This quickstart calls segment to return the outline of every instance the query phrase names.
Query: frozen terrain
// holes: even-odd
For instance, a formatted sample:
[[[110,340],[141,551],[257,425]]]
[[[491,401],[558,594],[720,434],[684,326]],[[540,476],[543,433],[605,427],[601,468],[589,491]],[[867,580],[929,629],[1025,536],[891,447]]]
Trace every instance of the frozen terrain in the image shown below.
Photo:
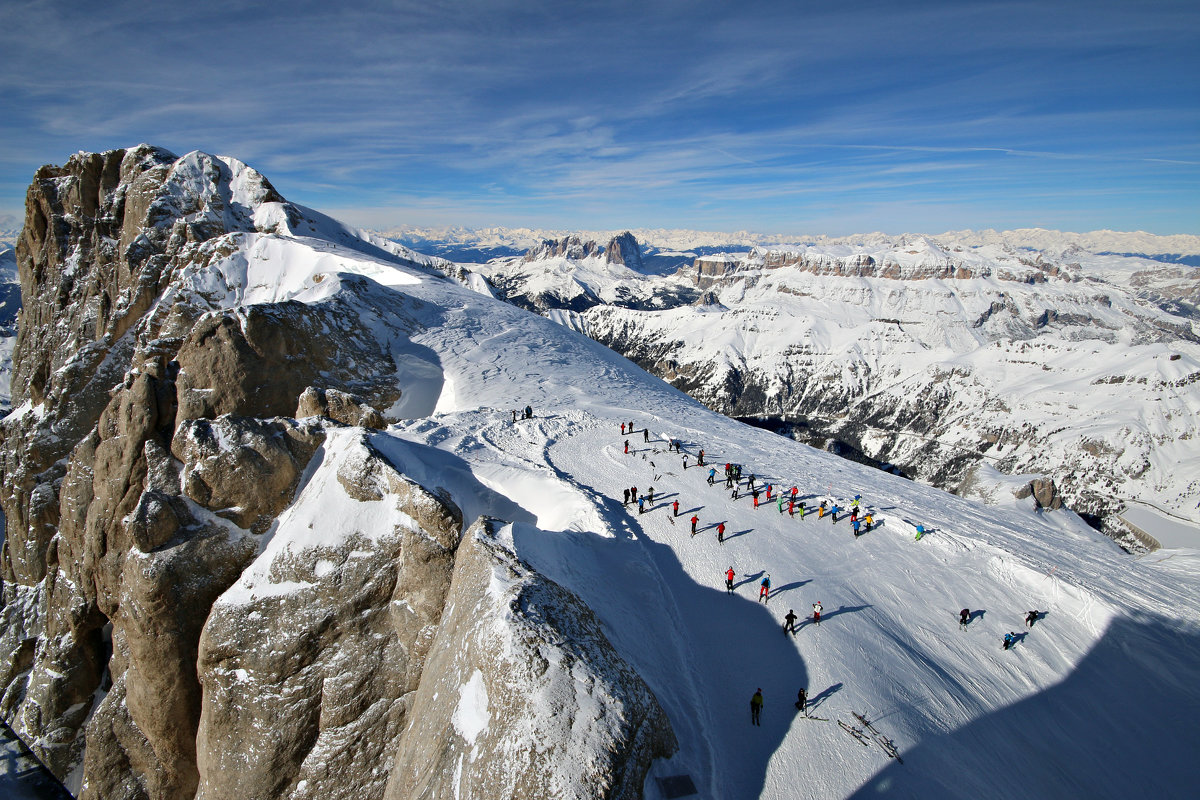
[[[280,240],[266,260],[248,247],[246,285],[275,287],[270,298],[305,297],[317,275],[356,273],[416,303],[421,326],[410,338],[423,367],[408,370],[405,389],[423,398],[374,444],[419,483],[447,489],[468,517],[488,512],[512,521],[507,533],[518,556],[580,595],[600,617],[611,640],[653,688],[679,735],[681,751],[653,775],[689,774],[705,796],[728,797],[1113,797],[1180,794],[1200,777],[1187,732],[1200,701],[1200,557],[1187,548],[1132,558],[1069,512],[1035,512],[1031,501],[1002,500],[988,507],[846,461],[718,416],[589,339],[430,274]],[[720,465],[730,460],[807,500],[846,503],[858,493],[879,527],[855,540],[846,521],[793,517],[706,483],[706,469],[683,469],[681,457],[666,451],[670,439]],[[836,722],[854,723],[853,712],[866,714],[898,746],[904,764],[851,738]],[[791,607],[804,619],[818,600],[826,610],[820,627],[804,623],[795,637],[781,635],[782,617]],[[620,503],[625,486],[656,489],[654,507],[641,516]],[[767,700],[761,729],[749,726],[748,699],[760,686]],[[816,721],[799,718],[791,704],[799,687],[808,687]],[[721,574],[732,564],[738,576],[734,597],[725,594]],[[1025,633],[1012,652],[1001,651],[1001,635],[1011,630]],[[774,584],[769,605],[755,600],[764,573]],[[956,614],[964,606],[975,612],[969,628],[959,631]],[[1045,616],[1026,632],[1021,619],[1033,608]],[[535,418],[513,422],[512,411],[528,404]],[[727,524],[726,543],[717,544],[714,525]],[[690,536],[686,520],[696,514],[700,533]],[[621,422],[634,422],[635,435],[621,436]],[[917,522],[931,532],[915,540]]]
[[[383,430],[334,426],[302,473],[289,505],[254,532],[236,527],[236,506],[202,518],[255,547],[242,573],[211,606],[231,629],[255,631],[254,602],[307,604],[308,591],[338,587],[379,539],[418,528],[374,493],[348,488],[377,452],[401,478],[460,508],[464,528],[482,514],[496,518],[494,544],[532,567],[495,568],[475,610],[505,606],[514,585],[540,572],[578,595],[594,613],[605,636],[654,693],[679,741],[677,755],[654,763],[644,796],[663,797],[658,779],[687,774],[704,797],[785,799],[854,797],[955,798],[1167,797],[1189,795],[1200,777],[1191,728],[1200,706],[1200,549],[1175,548],[1133,558],[1066,509],[1049,513],[997,490],[989,506],[857,464],[717,414],[609,349],[555,322],[495,299],[478,279],[275,199],[258,176],[238,161],[191,154],[172,164],[166,187],[179,192],[182,222],[195,228],[221,214],[229,232],[201,242],[139,324],[149,325],[190,304],[229,311],[248,327],[252,306],[290,301],[341,314],[324,332],[330,352],[358,340],[378,344],[395,370],[385,377],[402,391]],[[564,787],[586,760],[604,715],[578,716],[581,731],[555,728],[560,707],[596,709],[594,672],[543,686],[513,675],[512,698],[534,697],[546,721],[510,747],[512,757],[556,750]],[[846,518],[791,515],[768,502],[755,510],[744,484],[736,500],[720,479],[726,461],[812,505],[861,499],[877,526],[855,539]],[[447,716],[469,749],[484,740],[506,702],[481,687],[474,671],[448,672],[428,701],[454,704]],[[236,423],[186,419],[219,454],[240,449],[219,434]],[[138,567],[181,546],[170,541],[130,551],[130,580],[152,571]],[[302,613],[263,629],[262,646],[285,645]],[[860,726],[863,714],[896,749],[890,755],[880,738],[858,739],[838,725]],[[514,613],[489,625],[489,633],[514,642],[520,623]],[[623,488],[656,494],[645,513],[622,503]],[[318,691],[354,684],[356,664],[344,664]],[[751,726],[747,705],[758,688],[766,698],[762,726]],[[792,703],[800,687],[809,690],[811,719],[797,714]],[[45,406],[24,403],[9,424],[46,413]],[[695,463],[701,450],[718,471],[715,486]],[[794,637],[781,632],[789,608],[803,620]],[[221,202],[197,203],[209,190],[215,174]],[[820,626],[806,621],[816,601],[825,607]],[[1020,634],[1012,651],[999,646],[1006,631]],[[738,577],[732,595],[722,584],[730,566]],[[756,599],[765,576],[773,587],[765,603]],[[1030,630],[1022,620],[1034,608],[1043,614]],[[326,766],[316,757],[305,767],[318,776]],[[881,335],[871,346],[882,354],[892,345]],[[963,607],[974,612],[968,627],[957,624]],[[364,361],[353,369],[368,372],[383,361]]]
[[[1115,511],[1136,500],[1200,523],[1200,457],[1192,439],[1200,408],[1200,270],[1175,260],[1099,252],[1102,247],[1195,251],[1200,238],[1021,231],[893,236],[878,234],[757,247],[748,252],[698,256],[688,265],[666,274],[614,265],[590,243],[566,249],[567,239],[545,245],[522,258],[497,259],[470,268],[486,276],[502,297],[584,332],[724,414],[753,419],[806,442],[900,469],[904,474],[960,493],[972,490],[979,467],[1051,476],[1068,505],[1120,536]]]

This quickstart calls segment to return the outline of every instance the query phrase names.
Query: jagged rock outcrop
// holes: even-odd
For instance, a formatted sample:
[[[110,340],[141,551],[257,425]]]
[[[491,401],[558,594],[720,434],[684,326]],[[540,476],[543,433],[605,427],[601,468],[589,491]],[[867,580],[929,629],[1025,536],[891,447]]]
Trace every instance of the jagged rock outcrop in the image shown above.
[[[1056,510],[1063,507],[1063,501],[1053,480],[1045,478],[1035,479],[1014,493],[1018,499],[1024,499],[1032,496],[1039,509]]]
[[[452,649],[454,632],[442,630],[464,519],[452,496],[404,477],[371,443],[369,429],[381,429],[402,395],[398,349],[422,375],[436,368],[408,338],[421,326],[412,310],[420,304],[360,275],[314,272],[296,286],[273,286],[252,278],[251,266],[299,245],[292,231],[318,234],[374,263],[439,269],[283,200],[262,176],[236,161],[195,153],[182,158],[146,145],[131,149],[73,156],[63,168],[43,167],[29,190],[26,224],[17,252],[24,304],[14,360],[14,413],[0,423],[0,475],[5,523],[0,620],[0,714],[78,797],[111,800],[181,800],[194,797],[383,797],[392,762],[417,763],[402,747],[410,710],[428,680],[431,646]],[[637,796],[649,761],[645,732],[633,725],[596,740],[611,765],[598,781]],[[658,708],[599,645],[574,659],[614,678],[613,713],[631,702]],[[518,737],[535,709],[517,710],[496,732]],[[580,613],[564,591],[553,601]]]
[[[620,265],[636,271],[643,270],[643,264],[639,243],[632,233],[627,231],[622,234],[611,239],[605,249],[605,258],[608,263]]]
[[[380,797],[386,783],[438,623],[450,583],[463,522],[457,509],[403,477],[358,434],[345,434],[339,447],[342,456],[335,469],[338,486],[325,488],[322,502],[345,502],[386,507],[369,516],[344,518],[345,530],[323,537],[311,547],[287,547],[268,552],[259,571],[249,573],[215,605],[204,629],[197,668],[207,696],[198,735],[199,798]],[[375,530],[363,523],[373,519],[390,524]]]
[[[600,255],[601,247],[594,241],[584,241],[577,235],[570,235],[559,239],[550,239],[544,240],[523,257],[523,261],[530,262],[558,257],[566,258],[572,260],[579,260]]]
[[[300,395],[295,415],[298,419],[311,416],[324,416],[347,425],[382,429],[387,424],[378,410],[368,405],[360,397],[334,389],[321,389],[314,387],[307,387]]]
[[[573,595],[518,561],[493,533],[494,522],[482,520],[468,531],[459,552],[443,619],[428,657],[429,679],[423,680],[411,703],[411,723],[405,732],[386,795],[387,800],[414,800],[433,797],[510,798],[637,798],[652,758],[670,756],[677,748],[676,738],[657,700],[636,673],[616,654],[591,611]]]

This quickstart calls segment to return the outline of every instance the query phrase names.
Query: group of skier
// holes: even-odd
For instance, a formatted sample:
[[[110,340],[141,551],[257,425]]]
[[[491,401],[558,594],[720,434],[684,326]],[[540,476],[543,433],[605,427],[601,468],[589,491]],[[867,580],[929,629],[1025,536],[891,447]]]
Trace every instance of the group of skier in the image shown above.
[[[813,509],[807,506],[805,500],[797,498],[798,488],[794,485],[784,492],[768,481],[759,488],[757,475],[751,472],[746,482],[755,509],[759,508],[763,494],[768,505],[774,497],[778,512],[782,514],[786,505],[789,516],[799,512],[801,520]],[[849,505],[849,519],[852,531],[856,538],[872,530],[876,522],[871,511],[860,515],[861,496],[856,493]],[[731,491],[731,500],[739,499],[743,465],[726,462],[724,466],[725,488]],[[646,502],[653,504],[653,486],[639,498],[637,487],[624,490],[626,505],[637,502],[639,513],[644,513]],[[835,525],[846,509],[835,502],[822,500],[816,509],[818,520],[828,514]],[[761,687],[751,699],[752,724],[759,725],[763,702]],[[771,595],[771,577],[769,573],[764,575],[759,584],[759,602],[769,603]],[[792,608],[784,617],[783,633],[796,636],[798,617]],[[689,454],[683,452],[679,439],[670,439],[667,448],[682,455],[683,468],[687,470]],[[795,706],[797,710],[808,716],[806,688],[800,688]],[[736,573],[731,565],[724,574],[727,593],[734,594]],[[1007,651],[1024,635],[1009,631],[1003,638],[1002,648]],[[812,605],[811,623],[819,627],[823,605],[819,601]],[[963,608],[959,616],[960,629],[965,630],[973,617],[969,609]],[[1025,615],[1026,627],[1031,629],[1042,613],[1033,609]],[[717,481],[717,466],[709,466],[706,483],[714,486]],[[698,533],[699,514],[693,514],[689,521],[691,537]],[[725,522],[716,524],[718,542],[724,542]],[[634,424],[621,423],[621,435],[634,433]],[[698,450],[695,466],[704,467],[704,450]],[[679,500],[672,502],[673,517],[679,516]],[[643,428],[643,441],[649,442],[649,428]],[[918,526],[918,540],[925,531],[922,526]],[[629,440],[624,440],[625,453],[629,453]]]

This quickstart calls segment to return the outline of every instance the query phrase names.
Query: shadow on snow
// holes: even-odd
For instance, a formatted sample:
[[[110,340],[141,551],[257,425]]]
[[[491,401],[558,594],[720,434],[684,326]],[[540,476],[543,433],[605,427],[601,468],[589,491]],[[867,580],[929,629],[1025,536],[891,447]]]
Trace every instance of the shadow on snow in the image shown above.
[[[1200,778],[1200,767],[1193,732],[1200,710],[1200,632],[1180,630],[1180,623],[1160,618],[1118,618],[1072,673],[1057,685],[969,723],[952,732],[923,739],[910,751],[902,750],[904,765],[891,762],[853,795],[854,800],[921,797],[1024,798],[1088,797],[1092,798],[1191,797]],[[1003,655],[1012,659],[1013,670],[1021,670],[1022,645]]]

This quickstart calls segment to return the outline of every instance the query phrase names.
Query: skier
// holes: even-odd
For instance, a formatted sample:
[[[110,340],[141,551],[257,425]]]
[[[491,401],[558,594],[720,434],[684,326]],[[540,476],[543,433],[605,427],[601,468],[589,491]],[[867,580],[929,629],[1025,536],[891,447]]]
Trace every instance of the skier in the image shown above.
[[[644,442],[648,444],[648,428],[643,429],[644,438]]]
[[[795,506],[794,500],[789,500],[788,505],[788,511],[789,517],[794,516],[794,504]]]
[[[525,409],[525,418],[530,420],[533,416],[533,411],[531,407],[527,405]]]
[[[716,473],[715,467],[709,469],[707,481],[709,485],[714,485],[715,481],[715,471]]]
[[[517,420],[517,410],[513,408],[512,413],[512,421],[514,425]]]
[[[864,518],[865,529],[863,533],[868,532],[872,529],[873,525],[873,515],[869,513]]]
[[[633,486],[630,490],[630,494],[631,502],[636,502],[637,498],[637,488]]]
[[[673,509],[673,516],[677,517],[679,514],[679,501],[675,500],[672,505]]]
[[[752,724],[761,726],[760,720],[760,716],[763,703],[762,691],[760,687],[753,696],[750,702],[752,720]]]
[[[748,484],[749,488],[753,489],[755,487],[756,479],[755,473],[754,475],[752,472],[748,479]]]
[[[769,482],[766,486],[766,501],[770,502],[772,494],[773,489],[773,485]]]
[[[798,492],[797,486],[793,485],[790,490],[790,494],[793,501],[795,500]]]
[[[770,590],[771,583],[769,574],[767,574],[760,583],[760,593],[759,600],[765,602],[769,602]]]
[[[836,503],[832,505],[830,511],[832,520],[832,524],[837,522],[837,514],[841,509]]]
[[[818,513],[818,519],[822,518],[826,512],[826,501],[822,501],[819,508]]]
[[[808,510],[803,500],[802,502],[801,500],[799,509],[800,513],[800,517],[802,521],[803,521]]]
[[[688,467],[687,463],[688,461],[688,454],[683,454],[682,459],[683,464],[683,468],[685,472]]]
[[[1025,620],[1027,627],[1031,629],[1033,625],[1038,619],[1040,615],[1040,612],[1036,610],[1032,610],[1026,615]]]
[[[650,505],[653,505],[654,501],[654,487],[652,486],[648,488],[647,496],[647,500]]]
[[[797,701],[795,705],[798,710],[808,716],[807,707],[807,694],[805,688],[799,688]]]
[[[966,629],[970,620],[970,610],[964,607],[960,612],[960,629]]]
[[[731,499],[736,500],[739,498],[739,493],[738,484],[734,482],[732,489],[731,495]]]
[[[790,608],[788,613],[785,617],[785,624],[783,630],[785,634],[791,632],[794,636],[796,632],[795,624],[797,617],[793,610]]]
[[[621,421],[621,427],[620,425],[621,431],[621,435],[625,435],[626,429],[625,423]]]
[[[733,594],[735,573],[733,568],[731,565],[725,574],[726,578],[726,583],[727,593]]]
[[[627,506],[630,500],[630,493],[628,487],[623,490],[623,505]]]
[[[1005,634],[1003,641],[1003,650],[1009,650],[1015,642],[1015,633],[1011,632]]]
[[[922,524],[918,524],[916,527],[916,534],[915,539],[918,541],[925,535],[926,531]]]
[[[857,509],[860,503],[861,495],[856,494],[853,499],[851,504],[852,508]]]
[[[820,622],[820,617],[822,610],[822,605],[820,601],[817,602],[812,605],[813,611],[813,620],[815,625],[819,626]]]
[[[724,522],[718,524],[717,529],[718,539],[719,543],[723,543],[724,537],[725,526]]]
[[[624,453],[627,454],[629,453],[629,441],[627,438],[624,442]]]
[[[856,518],[852,517],[851,522],[854,535],[856,539],[860,534],[860,521]]]
[[[697,462],[697,466],[704,466],[704,450],[702,449],[698,451]]]
[[[753,489],[752,492],[753,501],[753,505],[754,509],[757,509],[759,505],[759,489]]]
[[[693,536],[697,533],[698,515],[694,515],[690,520],[691,524],[691,535]]]
[[[777,509],[780,514],[784,513],[783,512],[783,506],[784,494],[780,493],[777,497]]]
[[[645,496],[638,499],[638,504],[639,514],[644,513],[645,500],[646,500]]]

